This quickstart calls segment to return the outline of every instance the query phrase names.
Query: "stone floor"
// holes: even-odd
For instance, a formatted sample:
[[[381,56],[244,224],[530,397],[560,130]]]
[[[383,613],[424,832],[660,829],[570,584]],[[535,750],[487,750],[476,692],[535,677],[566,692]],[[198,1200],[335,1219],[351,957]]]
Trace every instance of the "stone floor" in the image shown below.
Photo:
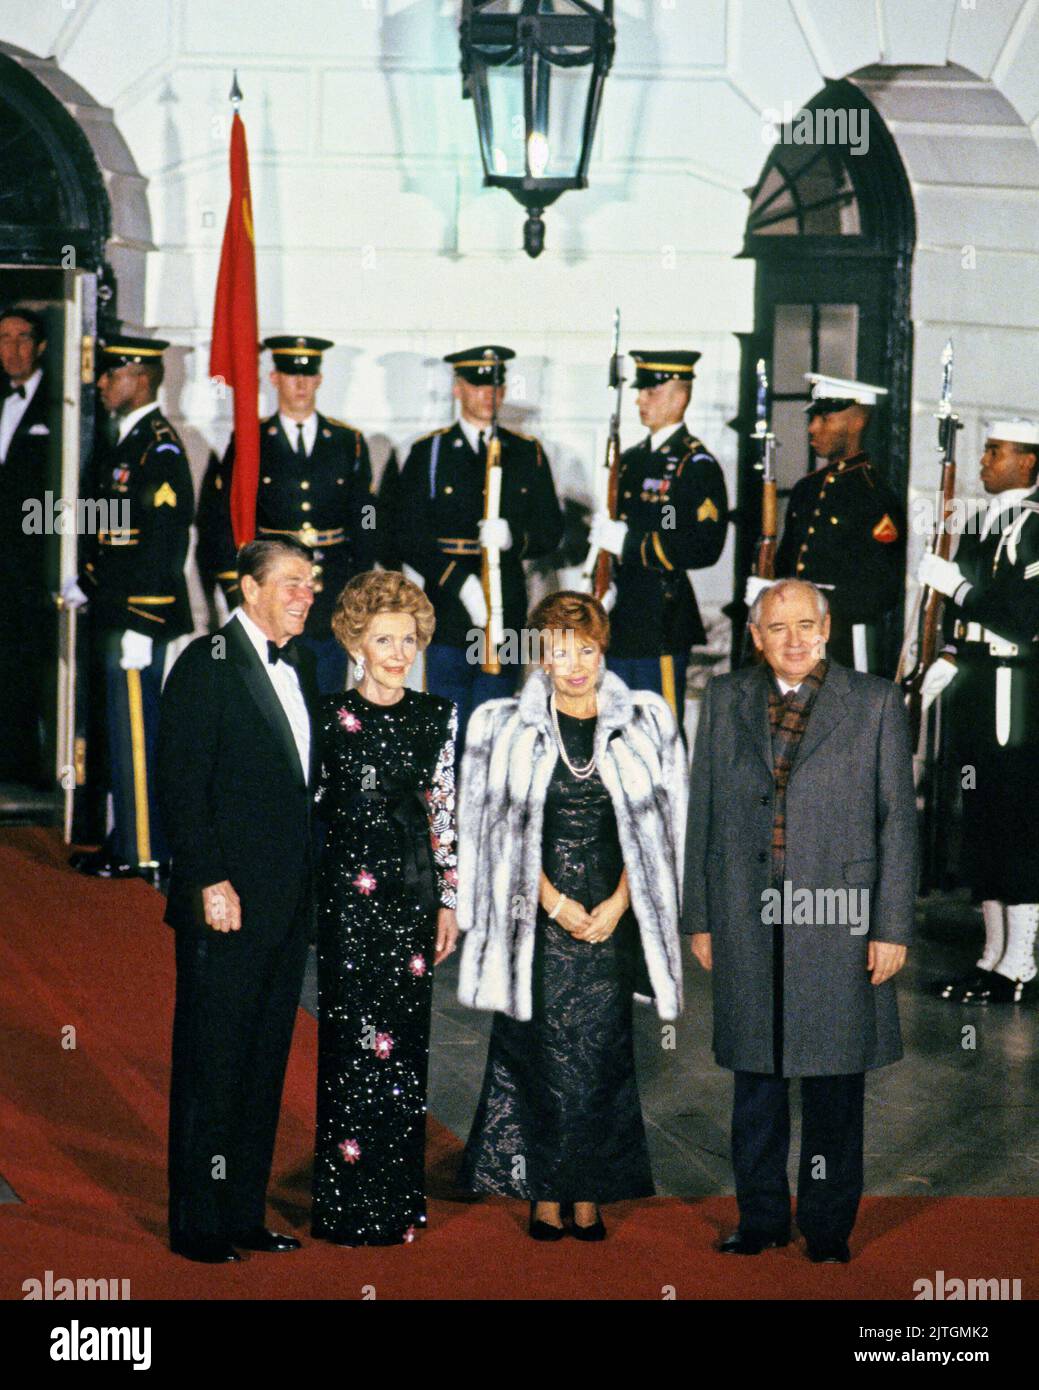
[[[879,1195],[1039,1195],[1039,1012],[1034,1005],[972,1009],[948,1005],[926,993],[929,981],[969,969],[979,952],[981,916],[956,896],[930,898],[920,911],[920,935],[902,979],[900,995],[907,1056],[901,1063],[874,1073],[867,1083],[866,1190]],[[711,1002],[707,976],[687,956],[685,1013],[677,1023],[674,1048],[662,1046],[661,1022],[650,1007],[636,1006],[636,1057],[649,1145],[659,1194],[692,1197],[732,1193],[728,1134],[731,1076],[714,1065],[710,1050]],[[475,1109],[483,1073],[490,1016],[462,1007],[456,999],[457,956],[437,972],[431,1046],[430,1113],[464,1140]],[[316,1001],[314,962],[311,958],[303,1002],[313,1012]],[[795,1178],[798,1128],[794,1105],[791,1175]]]

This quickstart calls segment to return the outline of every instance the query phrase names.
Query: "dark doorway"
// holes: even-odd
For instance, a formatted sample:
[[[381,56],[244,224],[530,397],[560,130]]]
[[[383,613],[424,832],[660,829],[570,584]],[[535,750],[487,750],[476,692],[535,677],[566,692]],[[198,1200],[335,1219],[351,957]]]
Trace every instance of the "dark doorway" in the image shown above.
[[[754,331],[743,336],[739,428],[742,441],[739,466],[735,574],[737,593],[751,567],[761,516],[761,491],[757,447],[748,440],[754,424],[755,364],[762,356],[770,365],[773,430],[776,436],[781,532],[785,500],[793,484],[816,464],[807,442],[804,405],[809,396],[803,373],[815,371],[864,380],[887,388],[889,393],[872,418],[866,444],[877,468],[901,498],[907,493],[912,336],[909,312],[910,273],[916,231],[912,200],[902,161],[881,116],[861,91],[848,81],[829,83],[780,133],[753,191],[742,255],[757,261]],[[882,637],[885,665],[893,669],[901,641],[902,609],[888,617]]]

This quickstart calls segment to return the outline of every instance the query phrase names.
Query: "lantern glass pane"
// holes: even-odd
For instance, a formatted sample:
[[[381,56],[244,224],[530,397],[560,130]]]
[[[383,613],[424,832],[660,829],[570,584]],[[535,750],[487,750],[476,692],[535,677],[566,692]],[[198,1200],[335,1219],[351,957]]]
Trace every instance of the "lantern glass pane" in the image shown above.
[[[575,178],[579,172],[582,156],[585,116],[594,71],[590,65],[567,68],[548,63],[538,55],[534,67],[533,123],[528,143],[531,176],[550,178]]]
[[[523,177],[525,173],[525,136],[523,74],[522,60],[515,63],[487,68],[487,89],[489,100],[489,123],[486,155],[487,173],[512,177]]]

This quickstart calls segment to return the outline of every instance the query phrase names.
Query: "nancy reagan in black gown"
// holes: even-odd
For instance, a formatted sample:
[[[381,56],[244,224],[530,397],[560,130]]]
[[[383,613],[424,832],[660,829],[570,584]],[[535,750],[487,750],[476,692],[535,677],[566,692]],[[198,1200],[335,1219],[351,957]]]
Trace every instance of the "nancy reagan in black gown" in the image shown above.
[[[319,1034],[317,1118],[312,1234],[348,1246],[409,1242],[426,1221],[424,1170],[427,1077],[433,971],[440,936],[441,956],[447,953],[442,922],[456,905],[454,753],[457,715],[450,701],[400,686],[418,646],[405,643],[390,654],[389,676],[381,668],[379,627],[407,628],[398,606],[375,613],[361,647],[370,655],[358,689],[323,699],[317,724],[320,758],[317,810],[329,829],[320,871],[318,964]],[[396,572],[380,572],[350,581],[370,608],[398,597],[417,608],[424,595]],[[376,682],[397,679],[397,700],[389,705],[365,697],[365,689],[384,699],[387,689]]]

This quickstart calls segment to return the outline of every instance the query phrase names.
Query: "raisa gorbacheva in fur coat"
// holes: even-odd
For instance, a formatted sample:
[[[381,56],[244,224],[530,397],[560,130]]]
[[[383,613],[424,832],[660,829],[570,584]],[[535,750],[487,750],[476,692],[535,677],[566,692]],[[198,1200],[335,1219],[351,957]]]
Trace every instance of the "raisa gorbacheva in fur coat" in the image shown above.
[[[550,679],[539,669],[531,675],[518,698],[489,700],[474,711],[469,726],[459,797],[458,924],[465,936],[460,965],[459,998],[467,1006],[501,1012],[521,1021],[532,1018],[532,977],[545,796],[558,756],[549,707]],[[678,919],[687,794],[687,756],[667,701],[653,692],[631,691],[614,673],[605,671],[599,691],[594,750],[599,773],[613,804],[643,956],[659,1016],[670,1021],[682,1009],[682,979]]]

